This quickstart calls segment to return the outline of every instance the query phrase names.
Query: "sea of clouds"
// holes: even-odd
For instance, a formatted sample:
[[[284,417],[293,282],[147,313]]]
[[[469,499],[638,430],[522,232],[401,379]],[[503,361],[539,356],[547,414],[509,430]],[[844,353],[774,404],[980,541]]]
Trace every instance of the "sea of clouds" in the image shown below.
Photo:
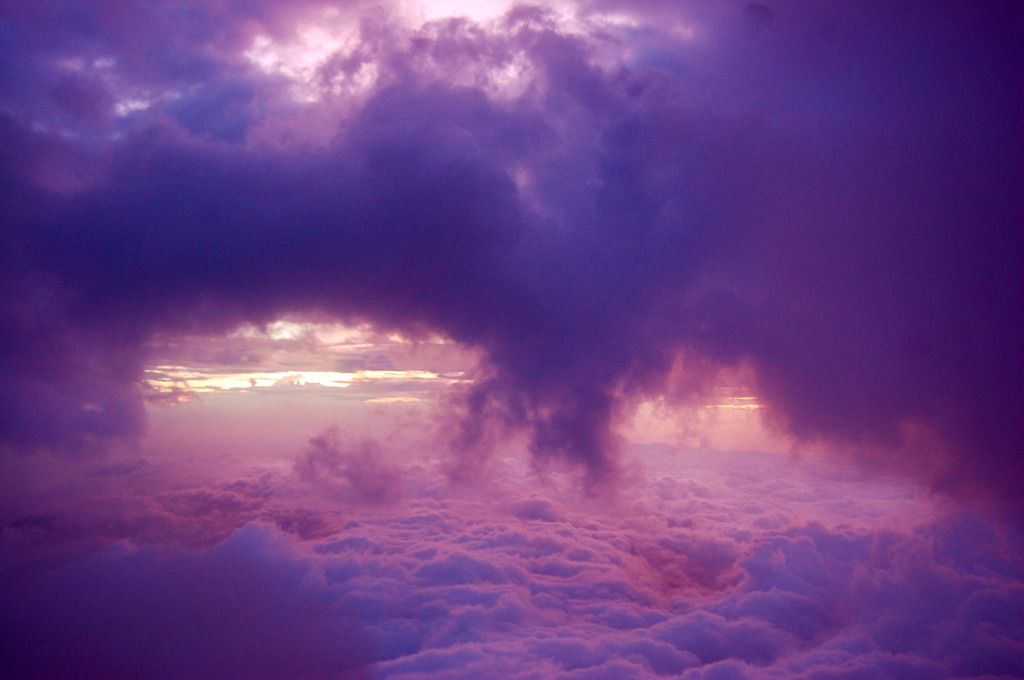
[[[963,507],[935,505],[921,490],[898,481],[872,480],[829,464],[764,453],[697,450],[651,445],[631,449],[632,479],[613,495],[581,497],[559,473],[538,474],[524,458],[506,457],[473,484],[455,484],[427,461],[391,462],[379,445],[329,432],[311,441],[292,467],[202,484],[172,480],[146,462],[95,469],[93,479],[117,480],[118,502],[94,482],[70,485],[75,510],[44,509],[6,523],[2,546],[8,587],[1,600],[7,650],[0,659],[2,677],[211,678],[815,678],[1014,678],[1024,673],[1024,566],[1019,538]]]

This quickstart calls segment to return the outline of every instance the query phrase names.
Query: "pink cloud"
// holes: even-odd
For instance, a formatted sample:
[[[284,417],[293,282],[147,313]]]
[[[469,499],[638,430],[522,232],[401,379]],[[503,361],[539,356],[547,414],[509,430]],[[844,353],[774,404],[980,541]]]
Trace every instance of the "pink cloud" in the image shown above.
[[[353,489],[314,501],[300,491],[320,483],[300,473],[174,491],[150,489],[138,500],[172,511],[163,536],[128,525],[100,541],[128,540],[83,557],[73,547],[81,536],[109,526],[117,511],[82,495],[75,534],[47,530],[51,549],[71,550],[59,566],[21,573],[22,587],[3,598],[6,620],[23,620],[5,668],[26,678],[64,672],[74,658],[105,677],[157,677],[158,659],[175,654],[174,668],[188,678],[195,664],[233,674],[287,677],[296,654],[309,677],[335,672],[378,678],[464,677],[474,674],[576,677],[842,677],[854,672],[896,677],[982,674],[1012,676],[1021,671],[1022,557],[1020,544],[977,515],[941,511],[900,483],[861,480],[829,467],[798,467],[774,455],[639,449],[648,470],[623,499],[598,510],[590,500],[544,492],[531,473],[469,488],[450,487],[444,477],[419,465],[391,463],[407,491],[385,510]],[[6,553],[31,550],[26,542],[41,523],[9,522],[4,532]],[[229,533],[218,542],[174,548],[176,538],[211,522]],[[248,645],[259,645],[267,662],[257,671],[242,651]],[[129,647],[114,620],[133,622],[138,639]],[[310,534],[294,523],[299,511],[321,528]],[[165,621],[175,621],[179,634],[159,637]],[[769,507],[777,519],[767,527],[761,522]],[[140,467],[127,476],[152,474]]]

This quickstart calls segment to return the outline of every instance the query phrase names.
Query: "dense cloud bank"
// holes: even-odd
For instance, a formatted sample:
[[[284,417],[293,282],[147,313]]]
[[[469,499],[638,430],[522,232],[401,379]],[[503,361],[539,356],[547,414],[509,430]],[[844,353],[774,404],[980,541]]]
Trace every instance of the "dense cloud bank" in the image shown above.
[[[0,663],[2,677],[202,678],[618,678],[1014,678],[1024,676],[1024,595],[1020,543],[971,513],[938,510],[901,483],[858,480],[822,464],[798,466],[776,456],[648,448],[639,452],[647,470],[615,505],[571,502],[537,481],[524,461],[506,460],[497,485],[453,491],[429,466],[401,466],[402,500],[337,495],[310,480],[307,457],[325,451],[321,441],[300,458],[295,470],[197,486],[154,487],[154,469],[99,470],[94,474],[137,481],[118,506],[104,505],[95,481],[79,484],[94,495],[70,512],[54,511],[20,518],[3,529],[7,587],[0,601],[6,644]],[[341,457],[364,458],[364,452],[334,444]],[[85,540],[96,542],[83,556],[77,556]]]
[[[45,0],[0,3],[0,368],[0,676],[7,678],[442,678],[923,679],[1024,677],[1024,560],[1019,524],[927,494],[937,488],[1021,518],[1024,337],[1022,70],[1024,15],[1016,2],[705,3],[615,0],[511,7],[474,19],[436,17],[407,3]],[[240,391],[170,410],[185,393],[155,357],[177,356],[198,376],[243,365],[236,330],[285,318],[359,324],[370,340],[336,350],[323,372],[387,368],[391,385],[420,379],[417,395],[443,413],[423,427],[426,405],[366,389],[280,384],[260,397]],[[757,398],[767,421],[803,444],[801,464],[767,454],[623,446],[624,426],[636,404],[656,402],[675,418],[727,387]],[[434,344],[431,370],[418,378],[381,348],[401,337]],[[308,428],[337,399],[338,421],[294,457],[282,424]],[[866,480],[813,458],[820,450],[881,474]],[[344,428],[395,402],[407,405],[349,437]],[[286,359],[317,354],[316,342],[294,337]],[[438,337],[469,350],[454,360]],[[157,415],[146,439],[146,398]],[[174,388],[146,390],[146,376]]]
[[[507,429],[527,429],[537,456],[583,464],[594,484],[616,471],[617,421],[640,398],[666,395],[686,404],[728,369],[741,369],[780,425],[804,441],[829,440],[856,456],[926,478],[944,489],[1018,508],[1022,475],[1022,315],[1021,16],[1017,2],[871,3],[821,9],[800,4],[590,3],[569,14],[523,5],[494,20],[436,19],[423,24],[385,6],[300,3],[111,3],[98,1],[6,3],[0,16],[0,172],[3,401],[0,434],[6,448],[90,451],[139,432],[144,420],[139,384],[146,342],[158,334],[225,332],[244,322],[269,322],[287,313],[314,313],[412,334],[434,332],[483,351],[486,359],[463,404],[457,445],[474,455]]]

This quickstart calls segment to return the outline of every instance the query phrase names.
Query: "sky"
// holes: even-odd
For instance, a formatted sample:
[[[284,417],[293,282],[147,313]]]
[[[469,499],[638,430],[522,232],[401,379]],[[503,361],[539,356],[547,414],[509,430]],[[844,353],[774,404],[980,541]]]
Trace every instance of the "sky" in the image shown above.
[[[15,0],[0,3],[0,612],[0,678],[674,678],[678,679],[1024,678],[1024,235],[1024,10],[1018,2],[741,2],[570,0],[534,3],[425,1]]]

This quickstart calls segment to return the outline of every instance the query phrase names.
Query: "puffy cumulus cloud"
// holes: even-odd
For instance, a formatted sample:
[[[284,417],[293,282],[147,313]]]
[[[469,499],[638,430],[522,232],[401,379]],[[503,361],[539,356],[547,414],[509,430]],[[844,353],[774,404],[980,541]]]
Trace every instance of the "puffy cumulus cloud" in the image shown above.
[[[591,485],[616,472],[617,424],[639,398],[663,395],[689,401],[724,368],[745,367],[777,424],[804,441],[838,440],[856,457],[928,479],[943,488],[1019,510],[1022,430],[1012,396],[1021,389],[1021,260],[1020,11],[1014,2],[928,6],[908,1],[823,9],[790,2],[721,5],[591,2],[559,10],[520,5],[493,19],[414,20],[395,7],[347,3],[152,3],[137,7],[96,1],[5,6],[0,147],[0,205],[4,211],[1,355],[7,367],[0,432],[6,447],[90,450],[139,432],[143,346],[155,336],[214,334],[303,312],[410,334],[433,332],[480,351],[486,358],[462,405],[461,447],[474,452],[502,429],[527,430],[539,461],[565,460],[585,468]]]
[[[174,495],[148,490],[155,503],[171,504],[183,523],[201,523],[210,513],[238,512],[215,541],[183,548],[180,524],[162,535],[125,533],[116,543],[35,571],[8,574],[0,605],[8,644],[0,662],[5,677],[34,678],[90,674],[106,677],[254,677],[452,678],[485,677],[532,678],[882,678],[1019,677],[1024,671],[1024,554],[1019,540],[980,516],[953,508],[939,509],[900,482],[867,481],[812,464],[799,467],[774,455],[642,450],[646,474],[614,505],[544,493],[527,464],[508,462],[497,485],[446,489],[444,477],[421,466],[403,466],[408,492],[385,510],[372,503],[310,501],[299,474]],[[3,531],[5,554],[28,549],[12,540],[26,526],[11,522]],[[295,519],[300,510],[315,518],[321,530],[306,533]]]

